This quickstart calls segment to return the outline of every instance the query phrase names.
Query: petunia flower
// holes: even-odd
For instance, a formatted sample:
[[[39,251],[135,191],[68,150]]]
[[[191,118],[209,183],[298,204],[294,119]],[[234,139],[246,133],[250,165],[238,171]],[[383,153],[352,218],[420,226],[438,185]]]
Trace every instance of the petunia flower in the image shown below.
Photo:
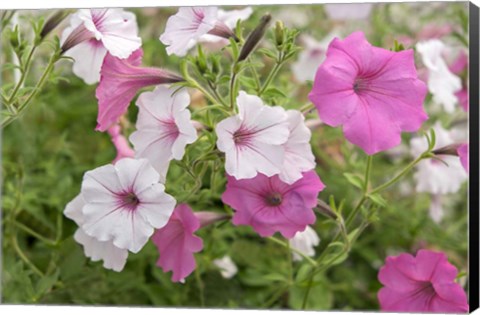
[[[415,257],[407,253],[403,253],[397,256],[391,256],[387,257],[385,265],[379,270],[378,279],[384,286],[378,293],[378,297],[382,311],[390,312],[433,313],[466,313],[470,310],[467,301],[467,297],[462,287],[454,281],[458,272],[453,265],[448,262],[447,257],[444,253],[427,250],[419,250]]]
[[[183,81],[181,77],[160,68],[144,67],[140,66],[142,61],[143,51],[139,48],[126,59],[119,59],[107,53],[102,66],[100,82],[96,90],[96,97],[99,103],[99,110],[97,118],[97,125],[96,130],[103,131],[107,130],[110,126],[118,122],[119,117],[125,113],[131,101],[135,96],[138,90],[145,87],[161,84],[172,83]]]
[[[426,94],[426,85],[418,78],[414,63],[414,54],[412,49],[396,52],[391,51],[370,45],[362,32],[355,32],[343,40],[334,39],[328,48],[326,60],[318,69],[309,98],[315,105],[323,122],[334,127],[343,125],[343,131],[347,140],[363,149],[367,154],[371,155],[397,146],[401,141],[401,131],[413,132],[418,130],[427,117],[422,105]]]
[[[337,3],[339,4],[324,4],[324,8],[327,15],[330,19],[335,20],[357,20],[364,19],[368,18],[373,7],[373,4],[369,3],[359,3],[355,4],[353,3],[343,4]]]
[[[218,137],[217,144],[218,149],[225,153],[226,159],[225,169],[228,174],[238,179],[253,178],[259,173],[271,176],[280,173],[283,165],[285,152],[284,145],[288,140],[289,134],[289,124],[287,120],[287,114],[283,108],[266,106],[259,97],[240,91],[237,100],[239,114],[225,119],[218,123],[215,130]]]
[[[417,192],[426,192],[434,194],[444,194],[457,192],[468,177],[462,166],[461,162],[457,156],[436,154],[436,159],[421,160],[416,167],[414,175],[416,182],[416,188]],[[433,128],[436,136],[436,143],[434,149],[445,147],[454,143],[452,136],[449,131],[445,130],[438,122]],[[412,156],[417,157],[428,148],[428,143],[424,137],[419,137],[411,139],[411,150]]]
[[[462,87],[460,78],[450,71],[442,55],[445,51],[446,47],[443,42],[437,39],[432,39],[427,41],[423,41],[416,44],[416,48],[422,57],[423,64],[428,68],[428,88],[433,97],[434,102],[443,105],[444,110],[448,113],[452,113],[454,111],[457,100],[456,93],[460,91]]]
[[[469,170],[469,144],[467,143],[463,143],[465,144],[460,145],[457,150],[458,156],[459,154],[460,161],[463,167],[468,174]]]
[[[79,227],[74,234],[75,241],[83,246],[85,255],[95,261],[103,260],[103,266],[107,269],[111,269],[118,272],[124,269],[128,255],[128,251],[125,249],[121,249],[115,246],[112,241],[100,241],[88,235]],[[79,226],[80,226],[84,223],[84,216],[81,209],[85,206],[85,202],[81,194],[79,194],[70,202],[66,206],[64,212],[65,216],[74,221]]]
[[[123,158],[114,165],[110,164],[86,172],[83,179],[81,191],[85,204],[82,210],[84,221],[81,227],[86,234],[100,241],[112,241],[113,245],[121,249],[127,249],[136,254],[146,243],[155,230],[166,225],[173,211],[175,204],[175,199],[164,192],[164,185],[159,182],[160,176],[145,158],[137,160],[128,158]]]
[[[333,33],[328,35],[319,42],[312,37],[307,35],[304,35],[300,38],[304,48],[303,52],[300,52],[298,60],[292,64],[292,69],[295,79],[299,82],[305,82],[309,80],[313,80],[316,72],[318,68],[325,58],[327,48],[329,44],[333,39],[337,35]]]
[[[197,138],[197,133],[195,127],[190,119],[191,115],[188,109],[190,102],[190,97],[187,91],[183,89],[177,92],[172,88],[157,86],[154,91],[142,93],[139,97],[136,104],[139,108],[138,118],[136,124],[136,131],[131,134],[130,139],[134,146],[137,158],[147,158],[160,175],[165,179],[169,163],[173,159],[181,160],[185,152],[186,145],[194,142]]]
[[[449,70],[456,75],[460,75],[464,71],[468,70],[468,55],[464,50],[460,50],[457,56],[453,61],[453,62],[449,64]],[[469,110],[468,82],[462,81],[462,89],[456,92],[455,95],[460,105],[464,111],[468,112]]]
[[[320,239],[317,233],[309,226],[302,232],[297,232],[294,237],[289,240],[291,248],[295,249],[300,252],[307,256],[313,257],[315,255],[315,251],[314,247],[320,244]],[[292,251],[293,259],[296,261],[300,261],[304,258],[296,252]]]
[[[234,209],[235,213],[232,220],[233,225],[250,225],[262,237],[270,236],[279,231],[285,238],[292,238],[298,232],[304,231],[309,224],[313,224],[316,219],[313,209],[317,204],[318,193],[325,187],[318,176],[314,171],[303,173],[303,177],[290,186],[279,179],[278,175],[269,177],[259,173],[255,178],[238,180],[229,175],[226,190],[222,196],[222,201]]]
[[[218,8],[213,6],[209,7],[195,6],[197,7],[181,7],[176,14],[172,16],[168,19],[164,33],[159,38],[161,42],[167,46],[166,50],[168,55],[174,54],[178,56],[185,56],[189,49],[193,47],[204,35],[208,34],[226,38],[235,37],[233,32],[219,17]]]
[[[124,59],[128,57],[133,52],[141,47],[142,40],[138,35],[138,29],[135,15],[122,9],[81,9],[71,16],[70,22],[70,26],[66,28],[62,34],[62,49],[66,55],[76,59],[73,68],[73,72],[88,84],[96,83],[100,78],[100,69],[107,52],[116,57]]]
[[[217,259],[213,260],[213,264],[220,269],[220,272],[223,278],[227,279],[231,279],[232,278],[237,274],[238,270],[237,266],[235,264],[232,260],[230,256],[224,256],[224,257]]]
[[[303,176],[303,172],[309,171],[315,168],[315,160],[310,143],[311,133],[310,129],[306,126],[304,117],[300,111],[293,110],[286,111],[289,130],[289,136],[287,141],[284,145],[284,160],[283,165],[279,174],[279,178],[287,184],[292,184]]]
[[[114,164],[119,160],[126,157],[133,158],[135,154],[134,150],[133,150],[128,142],[128,141],[121,133],[121,129],[120,125],[116,124],[109,128],[108,131],[111,137],[111,140],[115,147],[117,152],[117,154],[115,158],[112,162]]]
[[[195,259],[193,254],[202,250],[203,246],[202,239],[193,234],[200,228],[200,221],[195,215],[190,207],[185,204],[180,204],[175,209],[167,225],[156,231],[152,238],[152,240],[157,247],[160,255],[157,265],[162,268],[164,272],[172,271],[172,281],[177,282],[182,282],[187,276],[191,274],[196,267]]]

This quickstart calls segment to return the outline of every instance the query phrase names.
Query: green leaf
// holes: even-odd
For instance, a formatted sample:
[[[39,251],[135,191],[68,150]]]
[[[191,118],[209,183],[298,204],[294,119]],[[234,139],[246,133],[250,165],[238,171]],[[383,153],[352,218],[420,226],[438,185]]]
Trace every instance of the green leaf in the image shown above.
[[[37,284],[36,287],[36,293],[37,299],[48,293],[57,282],[59,277],[60,272],[58,268],[53,274],[44,276]]]
[[[274,60],[278,59],[277,58],[277,56],[276,52],[270,50],[265,48],[261,48],[257,50],[259,51],[258,52],[265,55],[266,56]]]
[[[369,195],[369,199],[375,204],[382,207],[387,207],[388,205],[386,200],[379,194],[371,194],[373,195]]]
[[[350,183],[353,185],[358,188],[363,189],[364,181],[362,177],[356,174],[350,173],[344,173],[343,175],[348,181]]]
[[[270,87],[262,94],[266,97],[281,97],[286,98],[287,96],[287,95],[277,88],[273,87]]]
[[[328,286],[328,282],[322,274],[317,274],[314,278],[309,294],[306,304],[306,309],[313,310],[327,310],[331,308],[333,304],[333,295],[331,291]],[[307,289],[308,281],[307,284],[297,283],[290,288],[289,293],[288,305],[293,309],[298,310],[302,309],[304,299]]]

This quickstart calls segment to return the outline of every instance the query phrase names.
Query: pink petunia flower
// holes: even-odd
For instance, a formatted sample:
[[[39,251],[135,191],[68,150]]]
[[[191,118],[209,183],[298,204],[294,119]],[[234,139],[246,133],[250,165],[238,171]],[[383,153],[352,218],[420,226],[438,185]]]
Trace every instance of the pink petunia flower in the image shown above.
[[[157,247],[160,255],[157,265],[162,268],[164,272],[172,271],[172,281],[177,282],[183,281],[187,276],[191,274],[196,267],[195,259],[193,254],[202,250],[203,246],[202,239],[193,234],[200,228],[200,221],[195,215],[190,207],[186,204],[180,204],[175,209],[167,225],[156,231],[152,238],[152,240]]]
[[[137,130],[129,137],[134,146],[137,158],[144,158],[148,159],[156,170],[160,173],[162,178],[165,178],[168,168],[169,163],[172,159],[181,160],[185,152],[186,145],[194,142],[197,138],[197,133],[195,127],[190,119],[191,115],[188,109],[190,102],[190,97],[187,91],[183,89],[175,93],[175,89],[158,86],[154,91],[142,93],[139,97],[136,103],[139,109],[136,125]]]
[[[444,253],[427,250],[418,250],[416,257],[406,253],[403,253],[398,256],[391,256],[386,258],[386,264],[379,270],[378,279],[384,286],[378,293],[378,297],[382,311],[393,312],[417,312],[421,313],[425,312],[442,313],[465,313],[469,311],[466,294],[460,285],[454,282],[458,272],[456,268],[448,262],[447,257]]]
[[[144,67],[140,67],[143,51],[140,49],[132,53],[128,59],[119,59],[107,53],[102,66],[100,82],[96,90],[96,97],[99,103],[99,109],[96,130],[103,131],[107,130],[110,126],[118,121],[119,117],[125,113],[131,101],[135,96],[138,90],[145,87],[161,84],[180,82],[182,78],[165,70],[158,68]]]
[[[362,32],[355,32],[343,40],[334,39],[328,48],[326,60],[318,69],[309,99],[314,103],[319,113],[320,118],[327,124],[334,127],[343,125],[343,131],[347,140],[354,144],[359,146],[369,155],[395,147],[401,142],[401,131],[413,132],[418,130],[427,117],[422,105],[427,91],[424,83],[418,79],[414,63],[414,53],[411,49],[399,52],[394,52],[370,45]]]
[[[166,50],[168,55],[174,54],[180,56],[185,56],[189,49],[193,47],[203,36],[208,34],[220,37],[227,38],[235,36],[231,29],[218,17],[218,7],[205,7],[197,6],[195,7],[181,7],[176,14],[172,16],[168,19],[164,33],[159,38],[161,42],[167,46]]]
[[[85,202],[82,212],[84,219],[81,227],[88,236],[93,237],[100,241],[112,241],[115,246],[121,249],[127,249],[134,253],[139,252],[157,228],[161,228],[166,225],[173,211],[175,204],[175,199],[164,192],[164,185],[159,182],[160,176],[145,158],[137,160],[128,158],[123,158],[114,165],[106,165],[85,173],[82,184],[81,193]]]
[[[73,68],[73,72],[88,84],[92,84],[96,82],[100,79],[100,71],[104,58],[108,52],[112,55],[119,58],[127,58],[130,54],[141,46],[141,39],[138,35],[138,29],[135,15],[130,12],[126,12],[122,9],[81,9],[71,16],[70,26],[66,28],[62,34],[62,48],[66,55],[76,59]]]
[[[461,163],[463,167],[468,174],[469,170],[469,145],[468,143],[464,143],[458,147],[457,152],[459,156]]]
[[[110,134],[112,143],[113,143],[117,151],[117,154],[115,158],[112,162],[114,164],[119,160],[126,157],[133,158],[135,154],[134,150],[133,150],[128,142],[128,141],[121,133],[121,129],[120,125],[116,124],[117,125],[114,125],[108,129],[108,133]]]
[[[83,246],[85,255],[95,261],[103,260],[103,265],[106,269],[110,269],[119,272],[124,268],[128,256],[128,252],[126,249],[122,249],[115,246],[112,241],[100,241],[86,234],[83,229],[79,227],[74,234],[75,241]],[[64,215],[75,222],[79,226],[81,226],[84,222],[84,216],[81,209],[85,206],[85,202],[81,194],[79,194],[70,202],[65,206]]]
[[[262,237],[270,236],[279,231],[285,238],[292,238],[298,232],[304,231],[309,224],[313,224],[316,219],[313,209],[317,204],[318,193],[325,187],[318,176],[314,171],[303,173],[303,177],[290,186],[280,180],[278,176],[268,177],[259,173],[255,178],[238,180],[229,175],[226,190],[222,196],[222,201],[234,209],[235,213],[232,221],[234,225],[250,225]]]
[[[287,119],[287,114],[283,108],[266,106],[259,97],[240,91],[237,99],[237,103],[239,110],[239,114],[225,119],[218,123],[215,130],[218,137],[217,144],[218,149],[225,153],[226,159],[225,169],[228,174],[238,179],[253,178],[259,173],[271,176],[280,173],[283,165],[285,152],[284,145],[288,140],[289,132],[289,125]]]

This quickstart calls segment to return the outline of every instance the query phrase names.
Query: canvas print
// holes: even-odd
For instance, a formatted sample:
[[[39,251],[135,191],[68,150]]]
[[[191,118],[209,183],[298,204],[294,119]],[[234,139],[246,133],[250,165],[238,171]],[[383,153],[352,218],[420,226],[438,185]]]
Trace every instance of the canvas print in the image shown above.
[[[469,2],[400,3],[385,3],[117,8],[2,11],[1,86],[2,176],[2,303],[250,309],[328,310],[439,313],[468,313],[469,305],[468,183],[469,179]]]

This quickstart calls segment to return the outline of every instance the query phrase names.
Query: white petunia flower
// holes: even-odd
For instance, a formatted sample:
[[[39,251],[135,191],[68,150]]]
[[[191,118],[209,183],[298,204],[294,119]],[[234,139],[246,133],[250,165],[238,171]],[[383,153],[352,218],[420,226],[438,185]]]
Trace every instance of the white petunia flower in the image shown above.
[[[428,88],[433,97],[434,102],[443,105],[444,109],[447,113],[452,113],[455,109],[455,105],[458,101],[455,93],[462,89],[461,79],[450,71],[445,61],[442,56],[446,49],[444,43],[437,39],[431,39],[431,40],[420,42],[416,44],[417,51],[421,54],[423,63],[428,68]]]
[[[83,246],[85,255],[95,261],[103,260],[103,266],[107,269],[111,269],[118,272],[124,269],[128,255],[128,251],[125,249],[121,249],[115,246],[112,241],[100,241],[88,235],[79,227],[74,235],[74,239]],[[82,209],[85,203],[81,194],[78,194],[72,201],[68,203],[64,211],[65,216],[74,221],[77,225],[81,226],[83,224],[84,220]]]
[[[297,232],[293,238],[289,240],[290,246],[298,251],[302,252],[306,256],[312,257],[315,255],[315,251],[314,247],[319,245],[320,239],[315,230],[309,226],[302,232]],[[296,261],[300,261],[304,258],[296,252],[292,252],[293,258]]]
[[[337,4],[325,4],[324,8],[329,18],[333,20],[356,20],[365,19],[369,16],[374,4],[369,3],[359,3],[355,4],[353,3],[343,4],[339,3]]]
[[[239,110],[239,114],[225,119],[218,123],[215,130],[218,137],[217,144],[218,149],[226,154],[226,163],[225,168],[227,173],[237,179],[243,179],[252,178],[261,173],[267,176],[271,176],[281,173],[284,161],[285,151],[284,145],[288,141],[289,133],[289,129],[288,116],[283,108],[266,106],[259,97],[240,91],[237,100]]]
[[[301,38],[301,42],[303,43],[304,49],[299,55],[298,60],[292,64],[292,70],[296,80],[300,82],[304,82],[308,80],[314,80],[315,75],[320,65],[324,60],[326,56],[326,51],[330,42],[338,35],[332,33],[325,37],[322,41],[318,42],[312,37],[304,34]]]
[[[305,124],[305,119],[302,113],[296,110],[286,110],[288,125],[289,123],[289,136],[287,141],[284,145],[285,154],[283,166],[279,178],[286,183],[291,184],[303,177],[302,173],[314,169],[316,164],[314,155],[313,155],[310,143],[311,133],[310,129]]]
[[[146,243],[155,230],[166,225],[175,207],[175,199],[164,192],[164,185],[159,182],[160,176],[146,159],[138,159],[125,158],[118,161],[115,165],[109,164],[85,173],[82,184],[81,193],[85,203],[82,209],[84,220],[81,226],[82,230],[89,236],[103,242],[111,241],[115,247],[137,253]]]
[[[217,259],[213,260],[214,265],[218,267],[223,278],[230,279],[238,272],[238,268],[237,267],[230,257],[231,256],[225,256],[220,259]]]
[[[136,131],[131,134],[130,140],[134,146],[137,158],[144,158],[148,159],[154,168],[160,173],[162,181],[164,181],[167,173],[169,162],[173,159],[181,160],[185,152],[186,145],[194,142],[197,138],[197,133],[192,121],[190,120],[191,115],[188,109],[190,102],[190,97],[187,91],[183,89],[175,93],[175,89],[159,86],[154,91],[142,93],[139,97],[136,104],[139,108],[138,118],[136,124]]]
[[[444,212],[442,199],[442,195],[440,194],[432,194],[431,197],[431,202],[429,210],[429,214],[432,219],[434,222],[439,223],[443,218],[445,214]]]
[[[457,156],[446,155],[436,156],[444,162],[433,159],[424,160],[418,163],[414,177],[417,182],[416,187],[416,192],[427,192],[433,194],[444,194],[457,192],[468,177]],[[438,122],[434,127],[436,138],[436,144],[434,150],[455,143],[450,134]],[[416,157],[426,150],[428,146],[425,137],[411,139],[411,147],[412,155]]]
[[[107,52],[116,57],[123,59],[129,57],[131,53],[141,47],[141,39],[138,35],[138,29],[135,15],[122,9],[80,9],[70,18],[70,26],[63,31],[61,41],[63,50],[66,51],[65,55],[72,57],[75,61],[73,68],[74,73],[88,84],[92,84],[98,82],[100,78],[100,70],[105,56]]]

